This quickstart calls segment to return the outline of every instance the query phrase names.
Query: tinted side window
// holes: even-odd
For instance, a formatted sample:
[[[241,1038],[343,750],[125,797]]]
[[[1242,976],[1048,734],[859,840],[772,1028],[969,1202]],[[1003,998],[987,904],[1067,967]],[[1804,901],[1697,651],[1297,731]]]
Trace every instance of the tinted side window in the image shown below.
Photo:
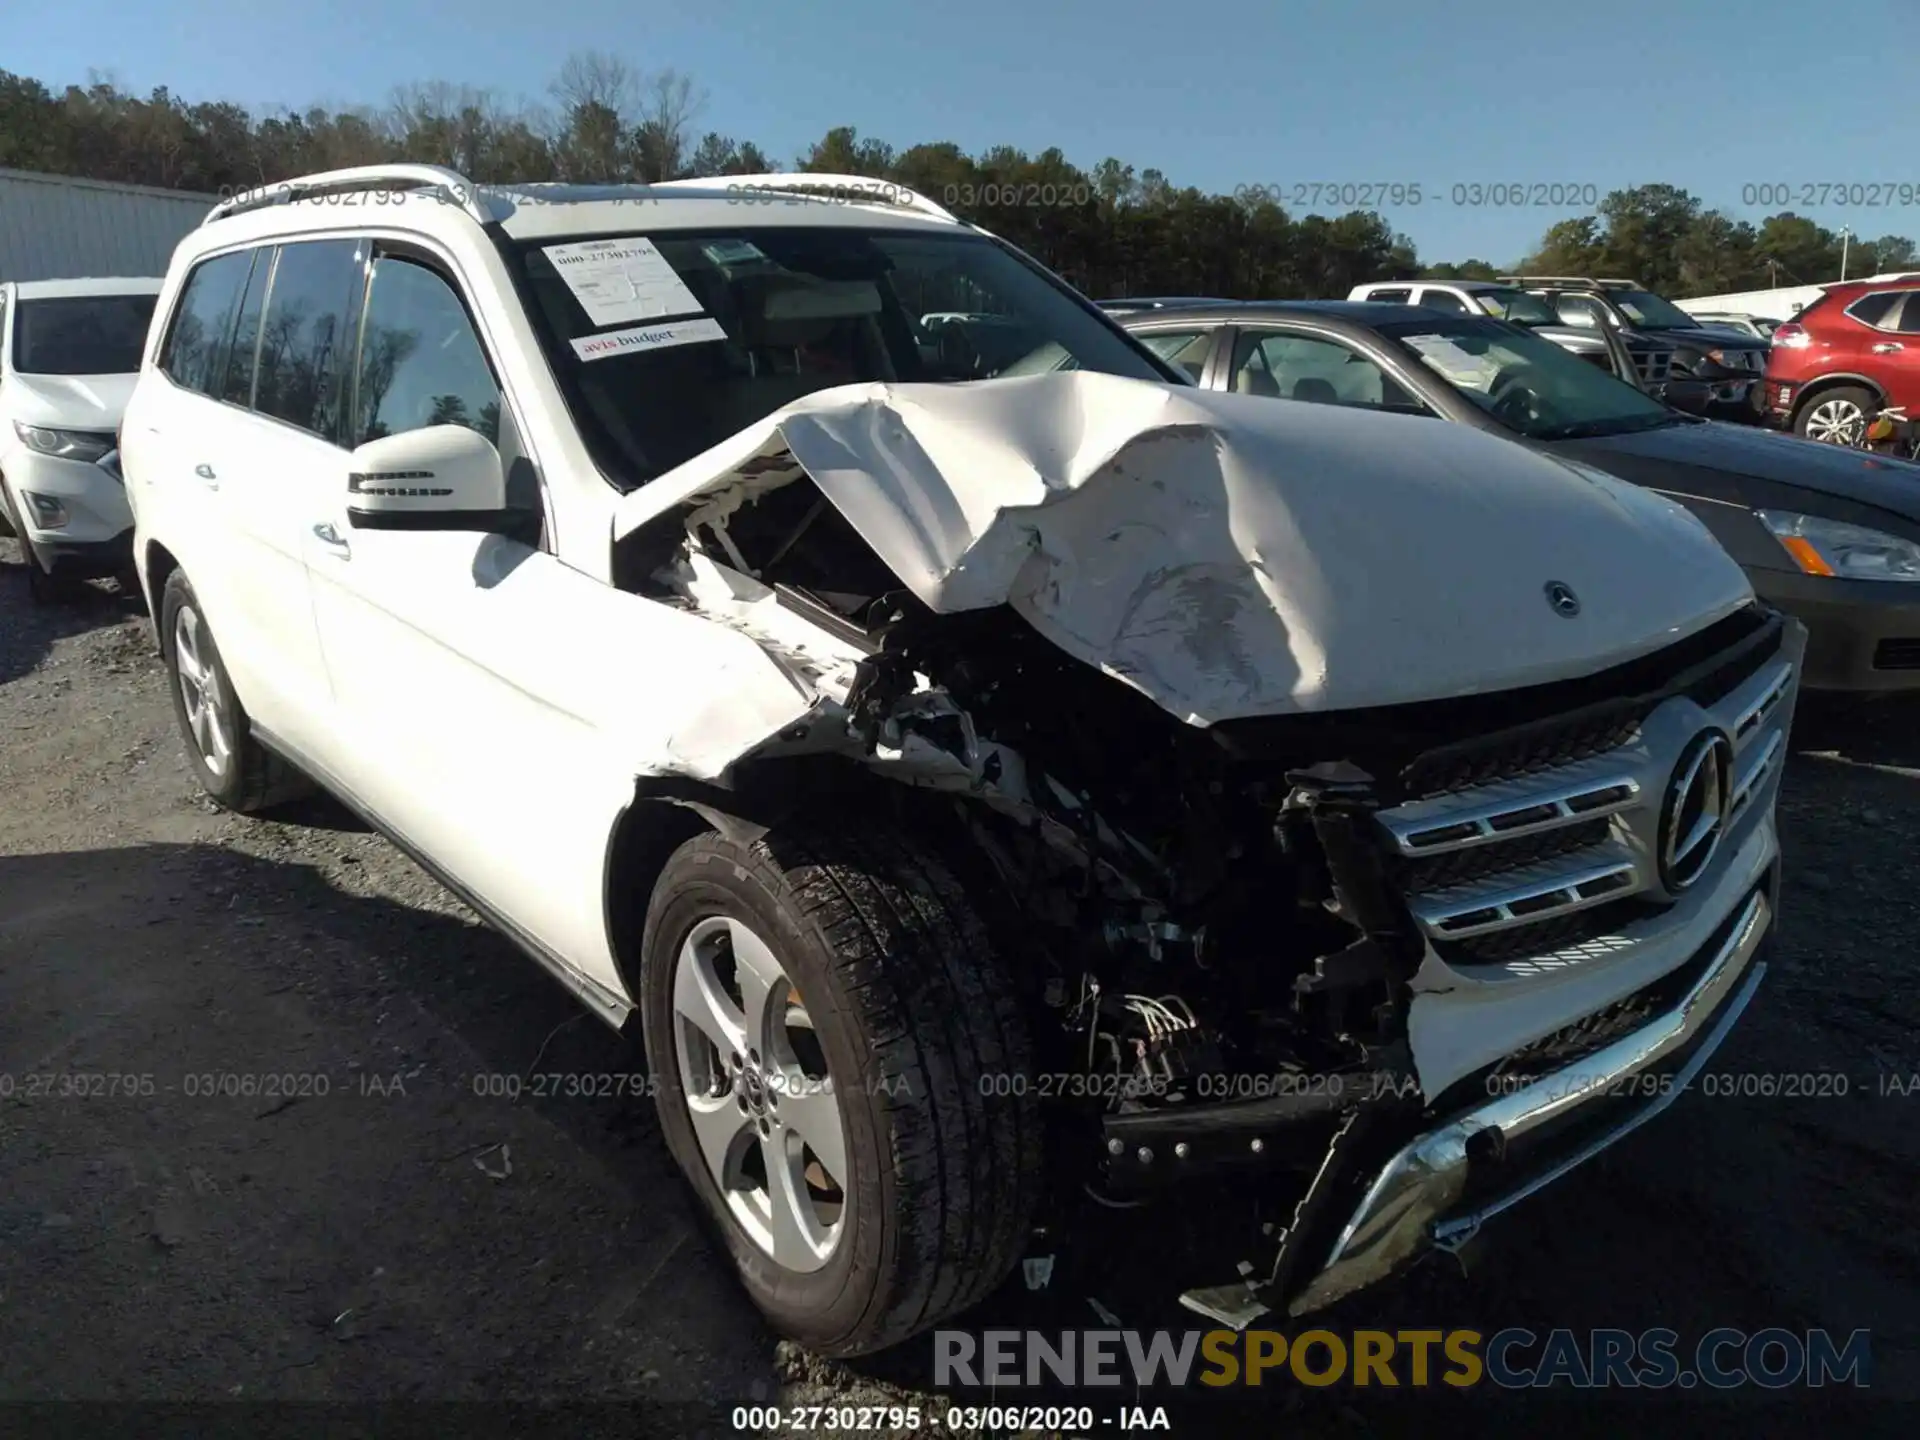
[[[213,393],[215,368],[222,357],[252,260],[252,253],[243,251],[203,261],[188,275],[174,313],[160,368],[179,384],[204,393]]]
[[[1365,298],[1372,302],[1403,304],[1408,303],[1411,295],[1411,290],[1406,288],[1372,290]]]
[[[342,355],[354,287],[362,272],[355,240],[329,240],[282,245],[275,266],[262,319],[253,408],[328,439],[336,437]]]
[[[1145,346],[1163,359],[1177,366],[1197,385],[1201,380],[1212,337],[1211,331],[1180,330],[1152,332],[1137,336]]]
[[[1588,328],[1596,328],[1600,323],[1600,311],[1592,301],[1576,296],[1560,296],[1553,299],[1557,313],[1563,323]]]
[[[1885,291],[1866,294],[1846,309],[1848,315],[1866,325],[1879,326],[1891,310],[1900,293],[1896,291]]]
[[[1914,334],[1920,333],[1920,291],[1907,291],[1905,295],[1903,306],[1893,325],[1899,333]]]
[[[1423,307],[1449,313],[1469,313],[1469,307],[1461,298],[1449,291],[1429,288],[1423,291],[1419,303]]]
[[[251,274],[242,298],[231,344],[227,347],[222,382],[215,391],[216,397],[243,406],[251,405],[257,346],[266,288],[272,269],[273,252],[270,247],[255,252]]]
[[[1235,346],[1233,388],[1238,391],[1306,402],[1391,410],[1404,413],[1428,414],[1426,408],[1372,360],[1341,342],[1303,335],[1243,330]]]
[[[449,283],[427,266],[386,255],[376,261],[369,290],[354,387],[354,404],[348,444],[355,446],[377,438],[439,424],[464,425],[498,444],[501,395],[465,307]]]

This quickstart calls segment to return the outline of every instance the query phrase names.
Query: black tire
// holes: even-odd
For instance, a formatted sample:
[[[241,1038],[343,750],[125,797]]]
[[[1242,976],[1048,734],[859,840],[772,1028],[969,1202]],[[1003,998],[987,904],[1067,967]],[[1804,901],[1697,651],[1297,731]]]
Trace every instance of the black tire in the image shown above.
[[[37,606],[51,606],[72,604],[85,597],[89,589],[84,582],[63,573],[51,573],[42,563],[31,542],[21,535],[16,538],[21,549],[30,597]]]
[[[876,823],[855,834],[780,829],[749,845],[709,832],[686,842],[670,858],[653,891],[642,943],[640,1010],[665,1140],[721,1235],[749,1294],[777,1330],[825,1356],[850,1356],[885,1349],[978,1302],[998,1286],[1023,1254],[1039,1193],[1041,1118],[1029,1085],[1031,1039],[986,927],[946,866],[913,837]],[[806,1274],[777,1264],[734,1219],[701,1153],[688,1109],[675,1047],[673,989],[680,947],[701,920],[718,916],[744,923],[766,941],[804,999],[839,1100],[849,1166],[844,1232],[823,1267]]]
[[[183,610],[201,616],[197,598],[183,571],[175,570],[167,579],[161,603],[160,632],[175,714],[194,775],[206,794],[223,807],[239,813],[253,813],[299,798],[314,788],[306,776],[253,738],[249,717],[237,696],[203,616],[199,629],[204,653],[200,657],[229,729],[229,755],[221,768],[214,769],[195,734],[188,715],[187,692],[183,685],[178,630]]]
[[[1820,391],[1800,403],[1794,417],[1794,431],[1800,438],[1835,444],[1844,443],[1821,433],[1809,433],[1822,429],[1825,411],[1850,405],[1858,413],[1863,434],[1865,423],[1879,407],[1879,401],[1868,389],[1855,386],[1834,386]]]

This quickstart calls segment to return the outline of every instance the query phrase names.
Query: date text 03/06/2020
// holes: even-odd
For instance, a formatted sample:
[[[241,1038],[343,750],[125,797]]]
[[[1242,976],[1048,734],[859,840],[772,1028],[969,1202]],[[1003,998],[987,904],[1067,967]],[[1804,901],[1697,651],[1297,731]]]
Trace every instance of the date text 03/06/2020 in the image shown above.
[[[1081,1404],[973,1404],[944,1406],[764,1405],[736,1406],[730,1419],[734,1431],[752,1433],[820,1432],[857,1435],[894,1432],[936,1433],[943,1430],[970,1435],[982,1432],[1039,1433],[1054,1435],[1082,1435],[1113,1431],[1172,1431],[1172,1424],[1164,1406],[1136,1404],[1105,1406]]]

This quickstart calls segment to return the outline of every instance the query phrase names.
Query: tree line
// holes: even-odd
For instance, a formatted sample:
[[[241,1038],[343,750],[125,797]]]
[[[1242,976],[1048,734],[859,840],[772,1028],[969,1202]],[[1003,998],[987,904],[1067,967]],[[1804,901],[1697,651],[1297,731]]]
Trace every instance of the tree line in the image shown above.
[[[330,168],[400,160],[447,165],[481,184],[517,181],[644,182],[794,169],[864,176],[912,187],[1027,250],[1091,295],[1168,294],[1268,298],[1343,296],[1355,284],[1384,278],[1494,278],[1508,268],[1478,259],[1423,265],[1411,240],[1373,210],[1331,216],[1290,212],[1268,188],[1244,185],[1228,196],[1175,185],[1161,172],[1108,158],[1085,170],[1051,147],[1035,155],[1006,145],[971,155],[949,141],[902,148],[838,127],[786,164],[747,141],[700,126],[709,98],[689,77],[671,70],[645,72],[612,55],[589,51],[569,58],[548,89],[548,103],[507,102],[494,92],[441,82],[405,87],[380,106],[255,112],[229,102],[187,103],[163,87],[142,98],[100,78],[56,92],[38,80],[0,70],[0,166],[218,194]],[[1672,185],[1654,184],[1609,192],[1593,214],[1555,223],[1518,267],[1542,273],[1631,276],[1675,297],[1831,280],[1841,270],[1842,238],[1803,216],[1784,211],[1754,223],[1731,218]],[[1848,274],[1917,267],[1913,241],[1894,235],[1850,244]]]

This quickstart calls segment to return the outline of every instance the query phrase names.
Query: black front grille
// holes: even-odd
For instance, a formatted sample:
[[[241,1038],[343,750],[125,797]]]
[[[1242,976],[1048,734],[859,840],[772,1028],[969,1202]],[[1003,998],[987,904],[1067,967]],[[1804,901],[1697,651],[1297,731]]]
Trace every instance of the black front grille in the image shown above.
[[[1779,613],[1755,603],[1661,650],[1583,678],[1500,692],[1333,713],[1229,720],[1208,728],[1209,738],[1236,759],[1269,774],[1319,762],[1331,753],[1345,756],[1379,780],[1382,802],[1393,805],[1562,765],[1633,742],[1642,719],[1670,696],[1686,693],[1705,705],[1716,702],[1777,654],[1785,632]]]
[[[1778,650],[1785,634],[1782,616],[1756,603],[1660,651],[1580,680],[1441,705],[1477,706],[1490,721],[1496,716],[1507,721],[1505,728],[1486,730],[1470,739],[1434,748],[1415,758],[1402,772],[1401,783],[1408,796],[1426,797],[1564,765],[1633,741],[1645,716],[1671,696],[1686,694],[1702,704],[1714,703],[1756,673]],[[1541,718],[1524,719],[1532,711]]]
[[[1406,861],[1401,879],[1403,888],[1410,892],[1422,892],[1471,881],[1482,876],[1514,870],[1597,845],[1607,840],[1611,823],[1605,816],[1577,824],[1509,839],[1495,840],[1470,848]]]
[[[1597,714],[1572,716],[1530,728],[1507,743],[1470,747],[1445,756],[1423,757],[1407,770],[1408,791],[1423,796],[1446,793],[1557,768],[1632,742],[1638,737],[1641,720],[1651,707],[1630,706]]]
[[[1888,638],[1877,642],[1873,662],[1874,668],[1884,670],[1901,670],[1920,669],[1920,638]]]

